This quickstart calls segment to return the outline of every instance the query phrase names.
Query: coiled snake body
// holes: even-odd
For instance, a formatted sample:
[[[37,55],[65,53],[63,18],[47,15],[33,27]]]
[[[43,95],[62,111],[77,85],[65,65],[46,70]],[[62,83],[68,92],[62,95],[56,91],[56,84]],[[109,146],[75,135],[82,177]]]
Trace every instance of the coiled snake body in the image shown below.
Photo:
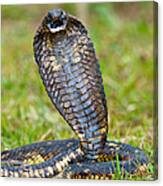
[[[41,142],[21,147],[11,150],[2,152],[1,157],[2,164],[1,169],[1,175],[5,177],[51,177],[74,178],[82,178],[103,179],[110,178],[119,171],[123,174],[127,173],[132,174],[136,172],[141,167],[147,165],[147,158],[143,151],[129,145],[112,141],[107,141],[108,124],[107,113],[107,109],[104,90],[99,65],[91,39],[89,38],[86,30],[82,23],[74,17],[66,13],[60,9],[55,9],[48,12],[36,32],[33,45],[35,58],[39,71],[47,92],[52,102],[77,135],[79,139],[72,139]]]

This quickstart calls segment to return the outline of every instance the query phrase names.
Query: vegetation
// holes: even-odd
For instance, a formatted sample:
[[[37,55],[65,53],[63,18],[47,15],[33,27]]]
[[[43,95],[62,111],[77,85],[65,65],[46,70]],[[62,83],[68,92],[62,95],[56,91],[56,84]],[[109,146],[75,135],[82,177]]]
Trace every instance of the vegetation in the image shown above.
[[[89,16],[86,22],[90,35],[94,43],[101,67],[106,95],[110,119],[108,139],[124,142],[141,148],[147,153],[150,162],[147,172],[142,175],[128,176],[125,179],[137,180],[150,180],[154,179],[156,166],[154,162],[154,135],[156,122],[153,126],[153,80],[153,72],[154,68],[153,53],[153,2],[146,2],[144,3],[124,3],[90,4],[85,7]],[[71,129],[57,112],[47,96],[39,76],[37,67],[34,61],[32,44],[35,31],[42,18],[49,9],[56,7],[62,8],[74,15],[78,15],[78,10],[75,4],[62,4],[58,5],[13,5],[2,6],[2,79],[1,83],[2,87],[2,115],[1,119],[2,125],[2,150],[13,148],[38,141],[57,139],[71,138],[75,136]],[[114,179],[124,179],[118,175]]]

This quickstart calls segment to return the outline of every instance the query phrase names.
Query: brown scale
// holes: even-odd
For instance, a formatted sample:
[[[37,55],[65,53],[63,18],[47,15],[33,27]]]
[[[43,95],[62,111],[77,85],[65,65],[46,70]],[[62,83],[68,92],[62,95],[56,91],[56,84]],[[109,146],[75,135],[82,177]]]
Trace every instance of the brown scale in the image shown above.
[[[114,174],[103,174],[99,175],[97,174],[93,174],[83,175],[78,174],[71,176],[71,179],[87,179],[102,180],[108,180],[112,179],[113,175]]]

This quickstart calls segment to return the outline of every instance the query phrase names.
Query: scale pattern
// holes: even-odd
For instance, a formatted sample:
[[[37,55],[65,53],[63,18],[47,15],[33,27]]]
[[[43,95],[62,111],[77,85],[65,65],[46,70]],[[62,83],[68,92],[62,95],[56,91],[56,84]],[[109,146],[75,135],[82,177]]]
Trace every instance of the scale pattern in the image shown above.
[[[142,172],[146,167],[148,161],[144,152],[137,148],[121,143],[106,140],[108,129],[107,109],[104,90],[99,65],[92,42],[88,35],[87,31],[81,22],[72,16],[59,9],[54,9],[45,16],[35,35],[33,44],[35,59],[38,66],[39,72],[48,94],[56,108],[78,136],[79,140],[72,139],[42,142],[24,146],[11,150],[2,152],[1,157],[2,162],[1,171],[1,175],[5,177],[46,177],[69,178],[98,179],[111,179],[113,174],[120,170],[122,174],[128,173],[132,174],[137,172],[138,170]],[[119,161],[119,165],[117,167],[117,161]]]
[[[2,152],[1,157],[1,176],[8,177],[23,177],[48,178],[53,177],[60,178],[83,179],[111,179],[113,175],[120,171],[123,176],[127,173],[134,174],[143,174],[146,169],[146,166],[148,161],[146,156],[144,152],[139,149],[126,144],[120,143],[113,141],[107,141],[105,145],[103,154],[97,161],[85,159],[83,155],[80,150],[80,141],[76,139],[69,139],[65,140],[60,140],[41,142],[28,145],[11,150]],[[119,161],[119,165],[117,167],[117,157]]]
[[[39,28],[34,39],[34,48],[35,56],[43,82],[45,86],[49,96],[56,107],[78,136],[80,139],[82,149],[89,158],[96,159],[103,149],[105,144],[108,127],[107,124],[107,111],[104,90],[99,65],[92,42],[88,36],[85,28],[80,22],[73,17],[69,16],[68,24],[65,30],[55,33],[47,32],[43,26]]]

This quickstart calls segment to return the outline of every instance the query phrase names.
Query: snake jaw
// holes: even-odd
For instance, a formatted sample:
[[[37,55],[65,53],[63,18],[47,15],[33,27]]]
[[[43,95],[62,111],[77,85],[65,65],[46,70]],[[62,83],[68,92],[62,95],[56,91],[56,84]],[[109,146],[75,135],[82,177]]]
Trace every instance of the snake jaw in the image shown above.
[[[65,30],[66,27],[68,22],[68,17],[66,13],[67,12],[62,11],[64,10],[58,9],[52,9],[54,10],[50,10],[45,18],[45,25],[52,34],[53,32],[53,34],[60,31]]]

